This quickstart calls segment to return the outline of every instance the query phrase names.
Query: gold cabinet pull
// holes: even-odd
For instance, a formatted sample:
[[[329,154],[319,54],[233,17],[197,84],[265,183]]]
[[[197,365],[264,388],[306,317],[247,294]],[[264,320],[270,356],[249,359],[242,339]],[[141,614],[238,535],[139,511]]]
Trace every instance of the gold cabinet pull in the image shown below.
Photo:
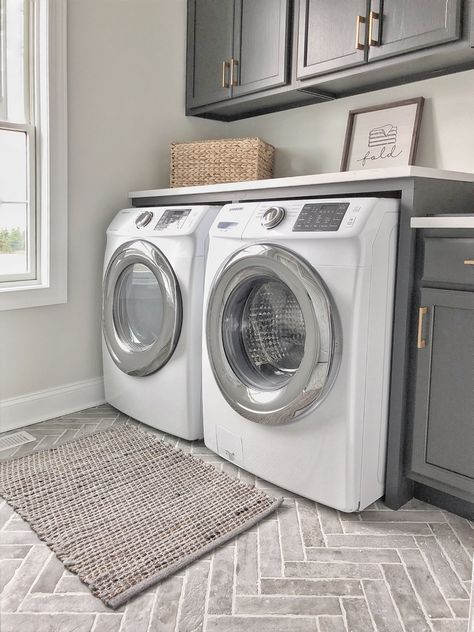
[[[422,349],[426,347],[426,341],[423,337],[423,325],[424,317],[428,312],[428,307],[420,307],[419,310],[418,323],[417,346],[418,349]]]
[[[230,62],[227,60],[222,62],[222,88],[228,89],[230,86],[229,82],[227,78],[227,71],[230,67]]]
[[[376,40],[373,38],[374,24],[375,21],[380,21],[380,12],[371,11],[369,17],[369,45],[375,47],[380,45],[379,34]]]
[[[238,86],[238,69],[237,71],[239,61],[231,57],[230,64],[230,85],[233,87]]]
[[[465,261],[464,259],[464,264],[466,265],[470,265],[474,266],[474,259],[466,259]]]
[[[361,24],[365,24],[366,20],[364,16],[358,15],[357,14],[356,23],[356,33],[355,44],[356,50],[364,50],[365,48],[365,43],[361,43],[360,40],[360,30]]]

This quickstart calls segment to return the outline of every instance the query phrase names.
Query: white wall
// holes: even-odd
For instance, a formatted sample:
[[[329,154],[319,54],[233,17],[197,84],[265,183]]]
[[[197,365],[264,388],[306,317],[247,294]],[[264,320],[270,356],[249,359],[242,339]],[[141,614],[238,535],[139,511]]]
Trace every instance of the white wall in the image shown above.
[[[338,171],[348,110],[370,104],[421,95],[427,98],[420,140],[418,164],[474,172],[474,71],[467,72],[373,93],[228,124],[184,117],[185,43],[185,0],[69,0],[69,210],[69,302],[62,305],[1,313],[0,400],[99,377],[101,373],[100,334],[101,271],[106,227],[115,212],[127,204],[127,191],[168,185],[168,145],[173,140],[258,135],[277,146],[276,176]]]
[[[117,210],[128,205],[127,191],[168,183],[168,149],[170,141],[198,137],[218,137],[224,134],[224,124],[184,117],[185,0],[68,0],[69,187],[69,259],[68,263],[69,299],[67,304],[0,313],[0,400],[101,376],[100,335],[101,273],[106,227]]]
[[[474,70],[464,72],[337,100],[235,122],[230,127],[233,137],[258,135],[277,147],[275,176],[297,175],[339,171],[347,119],[348,110],[419,96],[425,97],[425,101],[416,164],[422,166],[461,171],[474,172]]]

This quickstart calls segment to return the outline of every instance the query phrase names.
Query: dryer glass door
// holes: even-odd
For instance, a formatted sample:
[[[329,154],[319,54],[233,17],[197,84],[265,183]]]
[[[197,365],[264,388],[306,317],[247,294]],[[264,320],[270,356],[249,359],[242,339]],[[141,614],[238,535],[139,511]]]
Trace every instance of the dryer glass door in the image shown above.
[[[170,358],[176,346],[180,332],[182,320],[182,301],[178,283],[170,264],[158,248],[146,241],[136,240],[122,245],[114,254],[107,268],[104,279],[103,310],[103,333],[108,350],[115,364],[126,374],[138,376],[146,376],[160,369]]]
[[[269,244],[256,244],[240,250],[226,263],[212,287],[207,311],[207,345],[212,368],[221,391],[229,404],[243,416],[253,421],[269,424],[285,423],[303,414],[323,400],[335,377],[341,350],[340,329],[335,308],[321,278],[309,264],[293,253],[284,248]]]

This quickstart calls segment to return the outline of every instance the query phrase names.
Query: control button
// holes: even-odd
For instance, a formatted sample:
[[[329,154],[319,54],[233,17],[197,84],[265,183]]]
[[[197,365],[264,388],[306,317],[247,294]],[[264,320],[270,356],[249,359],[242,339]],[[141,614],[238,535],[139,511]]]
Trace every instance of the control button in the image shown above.
[[[285,216],[285,209],[282,207],[278,207],[274,206],[267,209],[263,214],[261,221],[262,226],[267,229],[271,229],[279,225],[283,220]]]
[[[353,226],[356,220],[356,217],[351,217],[347,220],[346,225],[348,227],[349,227]]]
[[[137,228],[141,228],[146,226],[149,224],[153,217],[153,212],[149,211],[144,211],[138,215],[135,221],[135,224]]]

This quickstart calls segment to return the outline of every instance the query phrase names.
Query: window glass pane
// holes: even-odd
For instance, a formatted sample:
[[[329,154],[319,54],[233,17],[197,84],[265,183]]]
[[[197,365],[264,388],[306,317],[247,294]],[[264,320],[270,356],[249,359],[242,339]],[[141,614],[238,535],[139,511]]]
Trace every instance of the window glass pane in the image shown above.
[[[27,204],[0,204],[0,275],[15,275],[28,272],[28,266],[27,243],[28,239],[27,218]]]
[[[6,94],[6,111],[4,115],[9,122],[27,122],[25,110],[26,100],[25,88],[26,84],[25,77],[25,62],[27,58],[25,47],[25,0],[4,0],[4,34],[5,74],[3,83]]]
[[[27,201],[27,137],[26,133],[19,131],[4,130],[0,129],[0,201],[11,202],[23,202]]]

